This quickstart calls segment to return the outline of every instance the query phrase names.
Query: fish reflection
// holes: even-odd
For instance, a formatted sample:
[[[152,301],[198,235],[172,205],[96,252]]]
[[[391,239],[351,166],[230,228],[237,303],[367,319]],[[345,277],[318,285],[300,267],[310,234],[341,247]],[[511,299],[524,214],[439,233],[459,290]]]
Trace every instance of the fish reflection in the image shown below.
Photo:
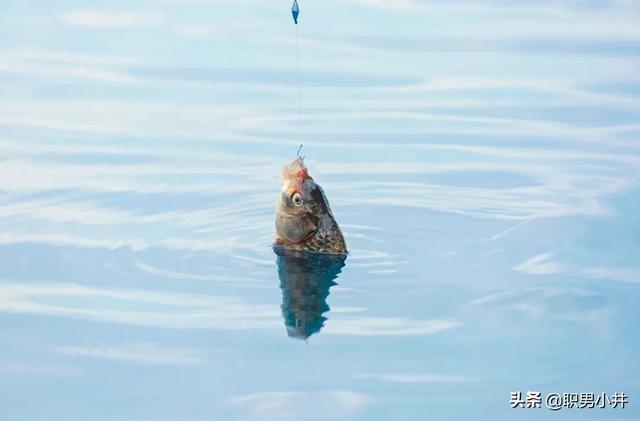
[[[288,335],[293,338],[306,339],[321,330],[327,318],[322,315],[330,310],[326,301],[332,286],[337,285],[335,281],[345,264],[346,256],[341,256],[321,254],[313,254],[296,251],[284,250],[276,247],[277,264],[283,297],[281,308]]]

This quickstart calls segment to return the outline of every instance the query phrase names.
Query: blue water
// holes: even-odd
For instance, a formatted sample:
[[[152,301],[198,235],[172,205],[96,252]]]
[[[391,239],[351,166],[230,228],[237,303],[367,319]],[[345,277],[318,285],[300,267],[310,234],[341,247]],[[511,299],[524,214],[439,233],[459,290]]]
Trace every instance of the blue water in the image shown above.
[[[180,0],[110,1],[4,1],[0,10],[0,421],[178,420],[443,420],[640,419],[640,316],[640,95],[640,8],[632,1],[386,1],[300,2],[301,125],[298,120],[295,33],[288,2]],[[351,251],[346,261],[304,261],[276,256],[271,247],[280,168],[293,159],[300,143],[310,172],[325,191]],[[510,394],[514,392],[628,394],[627,408],[584,409],[510,408]]]

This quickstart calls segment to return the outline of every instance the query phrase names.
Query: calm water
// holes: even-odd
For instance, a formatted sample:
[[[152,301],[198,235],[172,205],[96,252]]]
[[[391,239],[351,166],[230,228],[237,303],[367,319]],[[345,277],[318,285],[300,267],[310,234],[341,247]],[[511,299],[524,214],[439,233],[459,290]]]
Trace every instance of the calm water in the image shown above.
[[[146,0],[134,1],[0,1],[0,420],[387,420],[640,419],[640,314],[640,9],[634,1],[381,1],[301,2],[300,59],[302,78],[302,129],[298,125],[294,31],[287,1]],[[270,247],[281,166],[292,160],[301,141],[311,174],[323,186],[352,251],[345,262],[277,257]],[[510,409],[510,392],[516,391],[626,393],[630,404],[624,409]]]

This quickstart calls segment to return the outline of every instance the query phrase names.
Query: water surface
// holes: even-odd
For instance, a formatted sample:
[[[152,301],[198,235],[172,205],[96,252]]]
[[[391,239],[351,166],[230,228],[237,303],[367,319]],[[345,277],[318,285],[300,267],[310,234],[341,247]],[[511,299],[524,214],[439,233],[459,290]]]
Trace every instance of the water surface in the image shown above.
[[[385,1],[301,2],[300,59],[302,85],[302,124],[298,124],[294,31],[287,2],[143,1],[0,2],[0,391],[0,420],[386,420],[639,419],[640,341],[637,304],[640,297],[640,120],[639,73],[640,9],[629,1]],[[281,166],[293,159],[301,141],[311,174],[324,188],[352,252],[345,262],[309,262],[280,258],[270,249]],[[510,392],[515,391],[627,393],[631,401],[627,409],[510,409]]]

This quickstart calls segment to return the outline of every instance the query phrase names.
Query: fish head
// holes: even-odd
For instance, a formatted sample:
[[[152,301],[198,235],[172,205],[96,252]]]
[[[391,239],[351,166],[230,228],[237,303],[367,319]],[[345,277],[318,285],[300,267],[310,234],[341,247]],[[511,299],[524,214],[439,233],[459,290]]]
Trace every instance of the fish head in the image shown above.
[[[282,188],[278,203],[276,217],[276,230],[277,240],[285,244],[298,243],[304,240],[316,232],[320,219],[331,214],[327,200],[322,190],[309,174],[308,170],[302,159],[298,158],[284,167],[282,171]]]

